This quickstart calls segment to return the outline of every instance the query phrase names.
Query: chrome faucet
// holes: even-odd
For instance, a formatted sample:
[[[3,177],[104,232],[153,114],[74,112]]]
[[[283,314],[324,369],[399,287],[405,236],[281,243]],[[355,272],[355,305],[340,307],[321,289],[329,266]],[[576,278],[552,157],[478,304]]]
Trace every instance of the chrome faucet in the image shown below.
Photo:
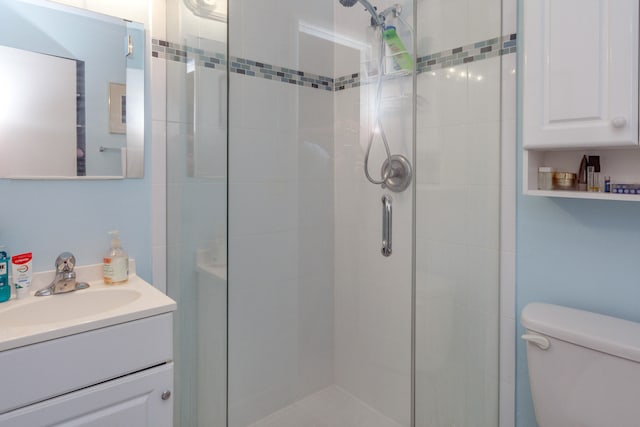
[[[76,259],[74,255],[69,252],[64,252],[58,256],[55,263],[56,269],[56,274],[54,280],[46,287],[39,290],[35,293],[35,296],[46,296],[70,292],[81,289],[85,289],[89,287],[89,284],[82,282],[77,282],[74,267],[76,263]]]

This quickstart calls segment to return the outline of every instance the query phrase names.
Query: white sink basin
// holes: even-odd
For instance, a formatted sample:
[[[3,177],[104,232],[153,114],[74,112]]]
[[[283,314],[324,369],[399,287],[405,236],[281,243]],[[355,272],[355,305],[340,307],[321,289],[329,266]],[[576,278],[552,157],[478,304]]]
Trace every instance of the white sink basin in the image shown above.
[[[140,298],[141,294],[138,290],[126,288],[100,289],[89,293],[90,288],[63,294],[29,298],[28,303],[13,307],[0,311],[0,326],[5,327],[21,327],[48,324],[78,320],[120,308]]]
[[[79,279],[87,281],[91,287],[64,294],[45,296],[34,296],[35,291],[49,284],[55,272],[35,273],[30,297],[18,300],[14,299],[0,304],[0,351],[71,335],[157,315],[175,310],[176,304],[173,300],[133,273],[126,284],[118,285],[105,285],[101,278],[102,264],[76,268]]]

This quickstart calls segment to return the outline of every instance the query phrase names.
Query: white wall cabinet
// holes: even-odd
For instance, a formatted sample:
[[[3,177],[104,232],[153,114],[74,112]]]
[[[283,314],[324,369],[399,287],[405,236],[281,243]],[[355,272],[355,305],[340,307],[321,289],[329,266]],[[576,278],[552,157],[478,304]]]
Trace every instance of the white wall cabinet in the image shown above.
[[[523,42],[524,50],[523,75],[523,145],[525,149],[549,149],[622,147],[638,145],[638,0],[524,0]]]
[[[610,176],[613,183],[640,183],[640,161],[638,113],[638,98],[639,0],[523,0],[523,27],[520,33],[523,41],[522,90],[523,190],[525,194],[546,196],[601,199],[640,200],[640,196],[608,193],[589,193],[582,191],[537,191],[537,172],[539,166],[550,166],[559,171],[577,173],[583,155],[599,155],[601,159],[601,176]]]

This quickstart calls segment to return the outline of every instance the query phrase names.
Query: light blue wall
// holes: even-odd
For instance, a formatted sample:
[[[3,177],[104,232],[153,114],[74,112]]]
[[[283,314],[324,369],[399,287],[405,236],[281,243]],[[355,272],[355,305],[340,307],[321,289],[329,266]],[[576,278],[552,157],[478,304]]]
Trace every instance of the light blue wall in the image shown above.
[[[555,199],[520,195],[518,199],[517,220],[517,314],[527,304],[534,301],[558,304],[610,315],[640,322],[640,272],[638,268],[640,257],[640,203],[585,200]],[[517,339],[517,427],[536,426],[530,395],[525,349],[521,339]],[[524,332],[518,324],[518,337]]]
[[[525,305],[534,301],[558,304],[601,313],[640,322],[640,215],[640,202],[581,200],[523,196],[519,190],[517,200],[516,310],[518,316]],[[516,423],[518,427],[536,426],[529,386],[525,347],[521,339],[517,338],[516,401]],[[521,188],[522,157],[520,153],[518,157],[518,188]],[[521,127],[519,122],[518,129],[518,152],[521,153]],[[517,336],[522,335],[523,329],[518,323]]]
[[[112,229],[120,229],[124,248],[137,262],[139,275],[147,281],[151,280],[150,197],[150,180],[146,178],[142,180],[99,181],[22,181],[0,180],[0,192],[3,202],[0,212],[0,241],[7,246],[12,254],[30,251],[34,253],[34,271],[51,270],[58,253],[69,251],[75,254],[79,265],[99,263],[110,245],[106,232]]]
[[[151,138],[150,113],[146,113],[145,126],[145,174],[143,179],[110,180],[102,181],[37,181],[0,179],[0,243],[6,245],[12,254],[30,251],[34,253],[34,270],[39,271],[52,269],[57,255],[65,250],[75,254],[79,265],[99,263],[109,247],[108,230],[120,229],[122,242],[130,257],[136,259],[138,275],[151,283]],[[150,111],[149,65],[146,61],[145,110]]]

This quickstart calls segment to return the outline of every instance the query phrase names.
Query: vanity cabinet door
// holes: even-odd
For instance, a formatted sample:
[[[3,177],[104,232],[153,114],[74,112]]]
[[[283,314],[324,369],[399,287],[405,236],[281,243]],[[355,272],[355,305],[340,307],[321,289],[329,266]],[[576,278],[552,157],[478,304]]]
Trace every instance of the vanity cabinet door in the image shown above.
[[[585,147],[618,147],[638,145],[638,0],[524,0],[524,22],[522,34],[524,53],[522,85],[523,103],[523,146],[527,149],[555,149]]]
[[[173,420],[173,396],[167,396],[166,392],[173,391],[173,363],[164,365],[71,393],[4,414],[0,416],[0,427],[42,427],[47,426],[72,427],[171,427]]]

